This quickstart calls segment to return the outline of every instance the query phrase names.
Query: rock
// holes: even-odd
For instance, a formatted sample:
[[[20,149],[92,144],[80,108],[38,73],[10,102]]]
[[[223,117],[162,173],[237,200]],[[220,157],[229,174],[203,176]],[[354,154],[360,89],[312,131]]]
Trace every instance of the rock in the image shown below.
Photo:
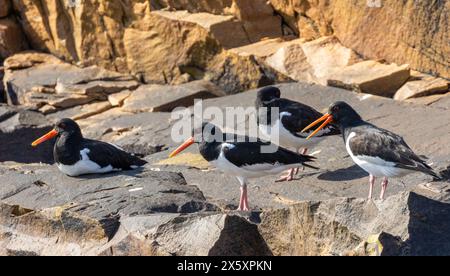
[[[414,193],[405,192],[391,197],[384,201],[368,201],[364,199],[337,199],[319,202],[307,202],[296,204],[286,209],[264,212],[261,223],[258,228],[262,236],[274,255],[371,255],[367,250],[371,243],[375,243],[377,255],[447,255],[450,249],[450,237],[447,233],[449,227],[450,211],[450,205],[427,198]],[[370,239],[374,235],[379,238]]]
[[[219,89],[214,87],[214,85],[205,81],[197,81],[178,86],[170,86],[152,85],[142,86],[131,94],[125,101],[122,109],[126,112],[136,113],[147,112],[170,112],[178,107],[188,107],[193,105],[195,99],[205,99],[218,96],[218,94],[225,94],[219,91]]]
[[[8,16],[10,12],[11,7],[11,3],[10,0],[0,0],[0,18]]]
[[[132,92],[128,90],[124,90],[124,91],[118,93],[112,94],[108,96],[108,100],[110,103],[112,107],[121,107],[126,99],[132,94]]]
[[[4,65],[6,70],[11,70],[9,71],[26,69],[32,67],[36,65],[51,64],[63,64],[64,62],[56,57],[52,55],[37,52],[33,51],[26,51],[14,55],[5,60]]]
[[[162,16],[158,13],[152,13],[151,18],[142,25],[139,30],[129,28],[125,30],[124,41],[128,59],[128,64],[133,74],[142,74],[144,80],[148,83],[164,84],[177,82],[182,75],[189,74],[191,78],[197,80],[204,79],[212,82],[229,94],[235,93],[268,84],[287,80],[287,78],[269,68],[252,57],[242,57],[224,50],[218,41],[202,26],[191,22],[174,20],[166,14]]]
[[[297,81],[310,82],[315,82],[314,72],[313,68],[309,62],[308,63],[308,58],[303,50],[302,45],[302,40],[294,40],[279,49],[272,55],[266,59],[267,64],[271,66],[271,67]]]
[[[14,166],[3,164],[0,168],[2,185],[0,189],[0,236],[1,254],[8,255],[175,255],[183,256],[190,255],[202,256],[209,255],[271,255],[258,232],[257,226],[236,215],[218,213],[215,206],[207,202],[200,191],[193,186],[188,186],[181,175],[176,173],[151,171],[131,172],[101,176],[92,176],[81,178],[72,178],[62,175],[55,166],[42,165]],[[111,176],[116,180],[111,183]],[[241,233],[237,239],[236,233]]]
[[[55,89],[57,94],[63,94],[67,93],[74,94],[84,95],[101,99],[106,99],[109,95],[120,92],[126,90],[134,90],[139,87],[139,83],[136,81],[123,81],[119,80],[103,81],[98,81],[94,80],[87,83],[75,84],[65,84],[59,81]]]
[[[205,79],[211,81],[225,91],[227,95],[234,94],[244,91],[277,83],[290,82],[293,80],[292,79],[272,68],[264,61],[254,56],[240,56],[236,54],[228,52],[224,52],[218,56],[211,62],[205,75]]]
[[[50,142],[37,149],[33,149],[30,143],[51,129],[51,123],[40,113],[27,110],[11,106],[4,105],[0,105],[0,162],[13,161],[24,163],[49,162],[53,162],[53,143]]]
[[[59,120],[63,118],[70,118],[74,120],[78,120],[85,119],[90,117],[104,112],[112,108],[112,107],[109,101],[104,101],[100,102],[95,102],[83,105],[75,106],[76,107],[66,109],[55,113],[46,117],[52,119],[53,122],[57,122]],[[45,114],[42,109],[40,111]]]
[[[86,104],[91,102],[95,100],[96,99],[86,95],[81,95],[66,93],[62,94],[62,93],[55,96],[54,99],[49,99],[48,104],[56,108],[58,108],[63,109]]]
[[[441,101],[442,100],[450,98],[450,91],[449,93],[439,94],[417,98],[411,98],[407,100],[406,101],[411,103],[423,105],[432,105]],[[445,108],[443,109],[447,109],[449,108]]]
[[[410,81],[401,87],[396,93],[394,97],[395,100],[405,100],[410,98],[414,98],[428,96],[435,94],[442,94],[449,91],[449,81],[444,79],[431,77],[424,77],[423,79]]]
[[[132,114],[125,112],[119,108],[114,108],[107,111],[91,117],[78,121],[85,136],[91,138],[115,143],[123,148],[128,149],[133,152],[146,155],[161,151],[165,146],[178,144],[180,141],[174,141],[171,137],[171,128],[174,123],[170,113],[144,113]]]
[[[237,43],[238,32],[242,33],[242,28],[229,32],[228,27],[224,29],[221,24],[241,25],[248,29],[244,38],[248,42],[257,42],[261,37],[281,36],[281,24],[280,18],[271,14],[272,9],[265,1],[259,0],[257,2],[239,1],[232,7],[231,2],[227,9],[236,10],[236,18],[247,18],[244,22],[231,18],[230,14],[213,15],[199,14],[188,14],[185,21],[186,13],[174,11],[150,11],[148,2],[144,3],[133,1],[128,5],[123,5],[118,1],[108,1],[102,0],[95,3],[80,3],[79,13],[72,14],[71,8],[60,3],[44,2],[42,7],[30,0],[14,1],[15,10],[20,14],[22,25],[34,49],[52,53],[68,61],[84,66],[95,65],[124,73],[130,72],[144,82],[150,84],[177,84],[192,80],[214,80],[216,84],[229,93],[236,93],[251,88],[255,88],[255,84],[262,83],[261,78],[268,79],[270,83],[279,82],[278,75],[272,73],[258,62],[236,57],[231,63],[229,55],[220,44],[219,39],[224,43]],[[249,79],[250,86],[241,84],[231,88],[242,87],[240,91],[225,89],[222,78],[216,75],[217,67],[226,65],[232,68],[219,68],[231,72],[224,77],[236,79],[242,78],[231,74],[240,74]],[[259,17],[251,13],[253,10],[268,16]],[[49,18],[45,10],[51,14],[62,15]],[[33,18],[45,18],[38,22]],[[222,39],[229,36],[234,36],[230,39]]]
[[[237,21],[233,16],[217,15],[206,13],[196,13],[192,14],[186,11],[158,11],[153,13],[160,16],[165,17],[171,20],[175,21],[188,22],[193,23],[202,27],[210,34],[225,48],[233,48],[252,43],[241,22]]]
[[[206,201],[202,193],[194,186],[187,185],[183,177],[177,173],[142,170],[99,176],[94,175],[77,178],[71,178],[62,174],[55,166],[38,164],[23,166],[14,166],[14,170],[7,164],[1,167],[2,173],[1,178],[4,184],[0,191],[2,202],[12,205],[18,205],[28,209],[44,209],[56,207],[101,221],[115,216],[125,216],[147,215],[155,212],[172,213],[193,213],[203,211],[215,211],[216,207]],[[115,181],[110,181],[113,176]]]
[[[274,8],[284,19],[302,37],[309,40],[334,34],[345,46],[354,50],[365,57],[375,59],[385,59],[389,62],[400,64],[410,64],[413,69],[424,72],[429,72],[446,78],[450,78],[449,56],[450,47],[448,43],[449,30],[448,25],[448,14],[450,14],[450,4],[445,1],[437,3],[423,2],[418,3],[412,0],[399,2],[385,1],[350,1],[340,0],[331,2],[323,0],[317,1],[297,1],[269,0]]]
[[[4,81],[7,91],[8,104],[23,104],[35,108],[41,108],[47,105],[53,106],[57,109],[62,109],[84,104],[97,100],[106,100],[109,95],[124,90],[135,90],[140,84],[129,76],[106,70],[96,66],[80,68],[70,64],[64,63],[50,55],[37,54],[33,53],[26,53],[13,56],[5,61],[6,74]],[[50,112],[55,111],[48,107],[45,107],[45,111]]]
[[[344,67],[349,66],[362,61],[362,59],[352,50],[343,46],[335,36],[330,36],[329,37],[325,37],[312,41],[301,44],[301,47],[307,59],[313,70],[314,77],[319,84],[326,85],[328,76],[334,72],[340,70]]]
[[[408,65],[398,66],[394,64],[387,65],[379,63],[375,61],[364,61],[341,69],[334,72],[328,76],[328,85],[354,90],[361,93],[364,93],[387,97],[393,97],[395,93],[410,77],[410,70]]]
[[[265,0],[255,0],[251,1],[241,0],[224,0],[206,1],[202,0],[198,1],[194,0],[176,1],[154,1],[153,7],[156,9],[160,9],[164,8],[170,10],[186,10],[192,13],[208,13],[218,15],[225,15],[232,16],[237,20],[242,29],[245,33],[248,40],[252,43],[257,42],[264,38],[273,38],[282,36],[281,19],[279,16],[274,15],[274,11],[271,5]]]
[[[261,238],[256,227],[244,219],[235,215],[213,214],[197,214],[193,215],[171,217],[167,216],[161,221],[161,215],[157,215],[144,217],[135,217],[123,220],[117,234],[117,240],[113,239],[110,243],[105,246],[109,249],[104,251],[104,255],[137,255],[190,256],[230,256],[234,255],[245,256],[252,256],[271,255]],[[243,234],[238,237],[234,236],[236,232]],[[141,231],[136,231],[137,227]]]
[[[362,61],[355,52],[343,46],[335,36],[329,36],[306,42],[302,39],[298,39],[287,43],[271,56],[267,58],[266,62],[274,68],[295,80],[300,81],[309,82],[327,85],[327,80],[329,76],[345,67]]]
[[[19,25],[18,24],[15,19],[9,18],[0,19],[0,59],[5,59],[14,54],[22,51],[28,48],[26,40]],[[5,3],[0,3],[0,6]],[[1,12],[2,7],[0,11]]]
[[[0,228],[0,255],[22,255],[45,256],[53,255],[78,256],[90,255],[115,256],[164,256],[175,255],[179,256],[240,255],[249,256],[270,255],[255,226],[238,216],[219,214],[204,214],[182,215],[164,213],[130,217],[112,218],[106,221],[99,221],[59,207],[34,211],[11,205],[1,204],[0,211],[2,224]],[[237,231],[243,233],[237,239],[234,235]]]
[[[289,42],[293,38],[289,37],[285,37],[283,38],[267,39],[251,44],[240,47],[230,49],[231,52],[243,56],[249,56],[253,55],[259,58],[264,58],[268,57],[272,55]]]

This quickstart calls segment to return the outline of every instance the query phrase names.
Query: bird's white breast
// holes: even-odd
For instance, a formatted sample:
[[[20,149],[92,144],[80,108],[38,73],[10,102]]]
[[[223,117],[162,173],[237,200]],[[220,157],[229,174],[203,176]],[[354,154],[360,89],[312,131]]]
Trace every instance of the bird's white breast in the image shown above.
[[[376,177],[400,177],[405,175],[412,172],[411,171],[403,169],[396,167],[394,162],[386,161],[379,157],[377,157],[362,155],[355,156],[351,150],[350,143],[351,139],[355,137],[357,133],[353,132],[348,136],[346,143],[346,149],[349,154],[354,162],[360,167],[370,174]]]
[[[324,139],[320,137],[312,137],[311,139],[307,140],[304,138],[293,135],[290,131],[283,126],[282,121],[283,116],[291,116],[292,114],[288,112],[280,112],[280,119],[277,119],[274,124],[270,125],[260,125],[260,131],[265,139],[269,140],[274,143],[281,146],[281,147],[298,149],[302,147],[308,148],[314,146]],[[318,135],[320,136],[324,131],[322,130]]]
[[[223,150],[222,150],[218,158],[210,162],[214,166],[224,172],[231,175],[244,178],[244,179],[261,177],[264,176],[277,174],[291,168],[296,168],[302,165],[300,164],[285,165],[278,163],[274,164],[266,163],[262,163],[250,165],[247,165],[239,167],[229,161],[224,155]],[[234,145],[223,143],[222,148],[226,147],[233,148]]]
[[[66,165],[58,163],[57,166],[61,172],[67,175],[72,176],[76,176],[88,174],[101,174],[110,172],[114,171],[118,171],[121,169],[115,169],[110,165],[106,167],[102,168],[96,163],[90,160],[88,155],[90,152],[90,150],[86,148],[80,151],[81,160],[72,165]]]

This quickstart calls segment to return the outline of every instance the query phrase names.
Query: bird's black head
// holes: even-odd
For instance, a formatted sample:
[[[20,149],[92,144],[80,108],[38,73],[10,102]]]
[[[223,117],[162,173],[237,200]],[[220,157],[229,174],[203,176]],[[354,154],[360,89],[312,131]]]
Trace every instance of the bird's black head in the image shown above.
[[[200,144],[205,144],[219,142],[223,142],[224,137],[223,133],[220,128],[210,123],[204,122],[200,128],[193,129],[191,137],[188,139],[180,146],[174,151],[170,155],[170,157],[174,157],[195,143]]]
[[[340,101],[333,104],[329,107],[329,112],[328,114],[332,116],[333,122],[337,124],[345,127],[351,125],[355,123],[359,123],[362,120],[360,115],[348,104],[345,102]]]
[[[59,135],[67,134],[71,135],[69,134],[81,135],[81,130],[79,126],[75,121],[71,119],[65,118],[66,119],[61,119],[61,120],[57,122],[54,129],[58,132]]]
[[[223,134],[221,129],[212,123],[204,122],[202,125],[201,129],[194,130],[194,134],[196,143],[202,143],[207,142],[205,143],[216,142],[222,142],[223,138]]]
[[[279,99],[281,97],[281,93],[279,89],[277,87],[269,86],[259,90],[257,94],[256,106],[263,106],[271,101],[271,100],[275,99]]]
[[[35,147],[55,137],[59,137],[63,136],[67,138],[71,138],[80,139],[82,138],[82,134],[80,129],[77,123],[74,121],[70,119],[63,119],[59,121],[55,125],[54,129],[32,143],[32,146]]]
[[[316,135],[319,131],[328,125],[328,124],[333,123],[339,126],[343,134],[344,130],[348,127],[355,126],[362,122],[360,115],[348,104],[344,102],[336,102],[329,107],[329,112],[320,118],[315,121],[301,131],[305,132],[310,129],[321,123],[322,123],[317,129],[306,138],[309,139]]]

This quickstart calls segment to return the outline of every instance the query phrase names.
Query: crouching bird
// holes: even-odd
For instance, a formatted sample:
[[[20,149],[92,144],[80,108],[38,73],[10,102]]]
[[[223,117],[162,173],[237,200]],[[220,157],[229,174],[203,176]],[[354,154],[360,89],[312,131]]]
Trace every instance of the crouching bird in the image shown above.
[[[314,147],[326,137],[340,134],[339,128],[332,124],[329,125],[323,129],[312,139],[306,139],[308,134],[302,133],[302,129],[323,116],[324,115],[311,107],[307,105],[281,97],[281,91],[276,87],[269,86],[258,91],[255,105],[258,112],[258,125],[262,135],[266,139],[276,143],[285,148],[292,148],[296,151],[302,154],[306,154],[309,148]],[[296,173],[300,170],[296,168],[287,171],[278,181],[292,181]],[[277,135],[278,141],[272,139],[274,135]],[[275,114],[276,109],[279,113]]]
[[[195,134],[169,155],[172,157],[178,154],[190,146],[196,143],[199,145],[200,154],[212,165],[228,174],[236,177],[240,183],[241,187],[241,192],[238,211],[248,211],[249,207],[247,191],[247,187],[248,179],[261,177],[269,175],[275,175],[287,169],[303,166],[315,169],[319,169],[305,163],[314,161],[314,157],[298,154],[277,146],[273,144],[260,141],[251,142],[248,137],[241,137],[238,140],[236,135],[223,133],[219,127],[209,123],[204,123],[201,128],[201,132],[195,131],[193,132],[201,133],[199,138]],[[269,147],[274,150],[265,152],[264,147]],[[234,137],[228,140],[227,137]]]
[[[115,145],[108,143],[83,138],[80,128],[76,122],[70,119],[62,119],[56,125],[54,129],[32,143],[32,146],[35,147],[44,142],[56,137],[56,141],[53,153],[55,162],[60,171],[69,176],[78,176],[88,174],[102,174],[117,171],[137,169],[139,167],[144,166],[147,162],[127,152]]]
[[[315,130],[308,138],[312,137],[321,129],[331,123],[335,123],[340,127],[344,140],[347,152],[355,163],[370,174],[369,186],[369,198],[372,198],[373,189],[376,177],[383,177],[380,199],[384,199],[388,183],[388,179],[394,177],[400,177],[413,172],[422,172],[440,180],[440,176],[416,154],[412,150],[400,136],[387,130],[379,128],[374,125],[364,121],[361,117],[351,106],[344,102],[336,102],[329,107],[329,113],[314,122],[303,130],[306,131],[322,122],[322,125]]]

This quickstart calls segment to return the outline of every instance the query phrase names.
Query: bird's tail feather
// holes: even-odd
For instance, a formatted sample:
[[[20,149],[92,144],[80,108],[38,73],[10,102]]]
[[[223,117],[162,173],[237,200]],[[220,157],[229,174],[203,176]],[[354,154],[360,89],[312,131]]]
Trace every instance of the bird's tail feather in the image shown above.
[[[307,164],[306,162],[315,162],[313,161],[317,159],[317,158],[313,156],[309,155],[300,155],[302,158],[302,163],[304,167],[307,167],[312,169],[319,170],[320,168]]]

